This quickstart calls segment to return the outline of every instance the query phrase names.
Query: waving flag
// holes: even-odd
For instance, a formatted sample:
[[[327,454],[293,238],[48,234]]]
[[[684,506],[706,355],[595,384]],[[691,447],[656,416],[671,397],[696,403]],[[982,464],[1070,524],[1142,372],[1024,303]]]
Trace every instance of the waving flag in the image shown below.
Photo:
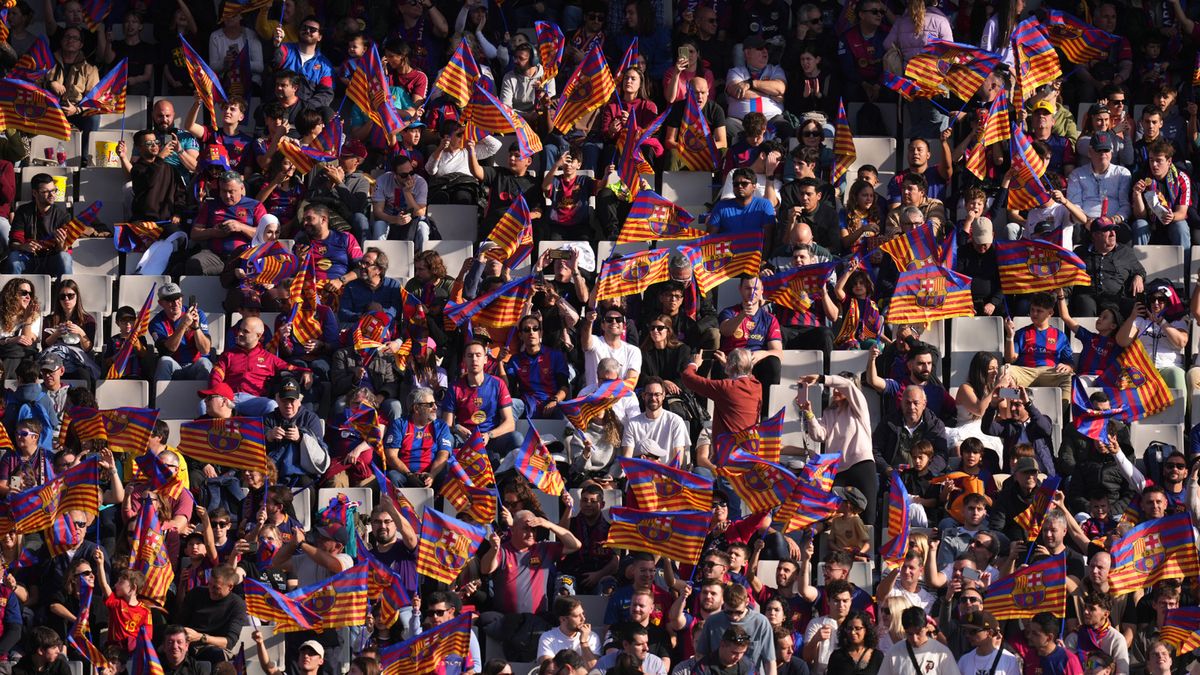
[[[498,499],[494,485],[486,486],[476,485],[468,475],[466,470],[452,453],[446,465],[447,476],[441,492],[455,509],[456,513],[468,515],[473,522],[484,524],[493,522],[498,512]],[[489,462],[488,471],[492,471]]]
[[[831,181],[833,185],[840,185],[852,164],[856,161],[857,157],[854,141],[847,118],[843,100],[839,99],[838,117],[835,128],[834,149],[835,161]]]
[[[720,467],[720,473],[725,477],[744,504],[748,513],[762,513],[782,504],[793,494],[798,478],[785,467],[780,464],[763,459],[739,448],[733,448],[724,465]]]
[[[607,64],[598,46],[594,44],[568,81],[561,94],[559,104],[554,113],[551,126],[563,133],[568,133],[580,118],[604,104],[611,97],[615,90],[615,83]]]
[[[69,250],[78,239],[86,232],[87,228],[94,224],[103,205],[102,201],[95,201],[58,229],[64,233],[64,237],[59,245],[62,250]],[[49,237],[41,241],[47,244],[52,244],[56,241],[55,237]]]
[[[452,456],[457,464],[463,469],[466,475],[473,484],[480,487],[491,487],[496,485],[496,481],[491,463],[482,436],[477,432],[473,432],[471,437],[462,445],[454,449]]]
[[[320,623],[321,616],[292,596],[295,591],[286,595],[279,592],[269,585],[264,584],[247,576],[243,586],[247,613],[257,619],[275,624],[275,632],[294,632],[300,630],[311,630]]]
[[[289,296],[292,306],[289,318],[285,323],[290,326],[292,338],[298,343],[303,343],[321,338],[322,328],[317,308],[321,304],[317,276],[318,262],[315,253],[310,249],[298,274],[293,278],[289,286]],[[273,340],[283,340],[286,330],[282,329],[274,336]]]
[[[939,240],[931,223],[926,223],[881,244],[879,248],[892,257],[898,270],[914,269],[937,264],[951,268],[954,248],[954,234],[950,231],[944,239]]]
[[[1065,617],[1066,605],[1066,554],[1060,554],[1031,565],[1026,566],[1013,573],[992,582],[985,592],[984,610],[992,614],[997,620],[1028,619],[1041,612],[1048,611],[1060,618]]]
[[[0,42],[8,42],[10,34],[9,21],[9,7],[5,6],[6,7],[0,7]]]
[[[1200,647],[1200,607],[1191,606],[1168,610],[1164,623],[1160,630],[1160,639],[1174,646],[1179,654],[1187,654]]]
[[[659,462],[636,458],[618,457],[619,464],[627,479],[626,503],[639,509],[647,511],[672,511],[683,510],[712,511],[713,480],[681,469],[671,467]]]
[[[487,536],[487,530],[483,527],[471,524],[444,514],[427,505],[423,515],[417,559],[417,574],[448,584],[453,583]]]
[[[505,328],[513,326],[519,321],[523,307],[532,290],[533,274],[510,282],[490,293],[465,303],[446,303],[445,319],[453,324],[460,327],[464,322],[473,319],[475,324],[489,328]]]
[[[648,142],[661,126],[670,111],[666,111],[644,129],[640,133],[634,141],[635,126],[628,123],[617,168],[620,180],[628,189],[631,196],[635,197],[642,188],[642,175],[653,174],[654,170],[645,159],[642,150],[643,145]]]
[[[269,8],[273,4],[273,0],[225,0],[222,9],[221,21],[223,22],[228,18]]]
[[[91,639],[90,616],[94,591],[93,582],[88,576],[81,575],[77,576],[79,599],[79,610],[75,621],[66,638],[67,643],[86,658],[95,667],[102,670],[110,668],[110,664]]]
[[[786,406],[770,417],[747,429],[734,433],[722,433],[713,440],[719,464],[726,462],[734,449],[738,448],[771,462],[780,462],[782,447],[783,419],[786,411]]]
[[[1042,292],[1077,285],[1090,286],[1091,280],[1081,259],[1071,251],[1045,241],[1020,239],[1013,241],[995,241],[1002,289],[1005,294],[1016,294]]]
[[[543,69],[543,84],[557,77],[565,46],[565,38],[561,30],[556,24],[545,21],[535,21],[534,23],[539,59]]]
[[[146,583],[139,595],[148,602],[165,610],[168,591],[175,578],[174,569],[166,552],[165,537],[153,498],[148,495],[143,497],[137,518],[130,567],[145,574]],[[147,451],[146,455],[154,456]]]
[[[1095,439],[1107,444],[1110,439],[1108,432],[1109,420],[1115,417],[1119,418],[1126,413],[1125,408],[1114,405],[1105,411],[1092,408],[1090,399],[1079,377],[1074,377],[1072,385],[1072,417],[1074,426],[1079,433],[1087,437]]]
[[[928,42],[921,53],[910,59],[905,68],[905,75],[925,89],[936,89],[943,86],[963,100],[970,100],[979,89],[983,82],[1002,61],[999,55],[971,45],[936,39]]]
[[[393,106],[385,71],[376,46],[372,45],[369,51],[359,60],[360,66],[353,73],[345,95],[359,107],[374,124],[379,129],[390,138],[395,136],[403,126],[398,114]]]
[[[244,47],[239,49],[232,65],[227,69],[223,83],[229,98],[240,98],[247,101],[251,96],[253,84],[249,49]],[[223,5],[227,7],[237,4],[229,0]]]
[[[197,93],[197,97],[203,104],[215,126],[217,118],[215,106],[217,102],[225,104],[228,99],[220,84],[219,79],[214,72],[180,33],[178,34],[185,64]]]
[[[434,85],[459,104],[459,106],[466,106],[471,97],[476,83],[480,77],[480,70],[475,60],[466,37],[463,37],[447,64],[442,70]]]
[[[990,105],[980,138],[981,144],[985,147],[1011,138],[1011,120],[1009,112],[1009,100],[1006,88],[1001,88]]]
[[[695,280],[701,293],[707,293],[725,281],[743,275],[758,276],[761,267],[763,245],[761,233],[747,232],[733,235],[710,235],[691,245],[680,246],[679,249],[693,265]]]
[[[619,78],[627,69],[636,67],[639,57],[639,41],[637,36],[634,36],[629,44],[617,69],[617,74]]]
[[[263,471],[267,465],[264,428],[261,418],[235,417],[227,419],[202,419],[181,424],[178,450],[186,456],[199,461],[219,466],[257,471]]]
[[[825,292],[825,287],[836,268],[838,263],[820,263],[799,267],[762,278],[763,300],[801,313],[806,313],[814,301],[814,297]]]
[[[153,284],[140,310],[128,339],[120,346],[106,375],[107,379],[119,379],[125,377],[128,371],[130,360],[135,349],[140,349],[142,345],[141,338],[147,333],[151,317],[151,311],[155,304],[155,294],[157,284]]]
[[[1048,40],[1056,47],[1061,50],[1066,58],[1074,64],[1087,64],[1107,57],[1111,49],[1119,43],[1121,38],[1089,24],[1072,15],[1053,9],[1047,9],[1046,14],[1046,32]]]
[[[151,489],[162,492],[166,491],[171,499],[177,498],[183,487],[178,475],[169,469],[154,452],[147,450],[134,459],[135,467],[135,479],[144,480]]]
[[[1197,54],[1195,69],[1194,69],[1192,79],[1192,87],[1200,87],[1200,53]]]
[[[144,624],[138,628],[135,646],[131,661],[131,675],[163,675],[164,670],[150,637],[150,626]]]
[[[1030,16],[1020,22],[1014,30],[1011,38],[1017,48],[1013,50],[1017,52],[1026,60],[1019,75],[1026,92],[1044,84],[1049,84],[1062,75],[1059,58],[1036,16]]]
[[[269,241],[254,247],[248,247],[240,256],[246,260],[249,273],[242,283],[266,288],[277,286],[294,277],[299,268],[299,261],[280,241]]]
[[[481,130],[497,134],[515,134],[521,157],[528,157],[542,150],[543,146],[539,136],[533,130],[529,123],[510,107],[504,104],[492,93],[481,85],[476,87],[467,105],[464,118],[472,125]]]
[[[1188,513],[1180,513],[1140,524],[1114,542],[1112,550],[1112,567],[1109,574],[1110,592],[1117,596],[1150,586],[1164,579],[1193,578],[1200,574],[1200,567],[1190,519]]]
[[[709,528],[711,511],[647,511],[621,507],[612,507],[610,511],[611,525],[606,543],[606,547],[648,552],[679,562],[693,564],[698,563]]]
[[[517,449],[514,459],[514,467],[518,473],[525,477],[532,485],[548,495],[560,496],[565,488],[565,482],[555,463],[554,458],[541,439],[536,427],[530,425],[522,445]]]
[[[972,300],[970,278],[936,264],[916,269],[902,271],[886,313],[888,323],[903,324],[928,324],[934,321],[963,316],[975,316]]]
[[[112,0],[82,0],[82,7],[85,17],[85,21],[90,31],[104,30],[104,20],[110,15],[112,8]]]
[[[910,501],[909,494],[902,480],[900,471],[891,472],[887,517],[887,530],[889,538],[879,549],[884,562],[885,569],[895,569],[902,565],[909,547],[909,524],[908,508]]]
[[[629,295],[640,294],[651,285],[667,280],[669,276],[669,263],[670,249],[660,248],[635,253],[619,258],[610,259],[602,264],[595,291],[597,302]]]
[[[154,242],[162,236],[162,224],[152,221],[137,221],[125,223],[115,223],[113,236],[115,249],[119,252],[127,253],[136,251],[143,252]]]
[[[32,135],[44,135],[63,140],[70,139],[70,126],[56,97],[40,87],[25,81],[6,78],[0,81],[0,126],[25,132]]]
[[[1173,401],[1173,394],[1166,384],[1160,372],[1152,363],[1141,341],[1135,339],[1098,378],[1096,383],[1108,396],[1113,408],[1123,409],[1118,419],[1131,422],[1153,415],[1169,407]]]
[[[1051,193],[1044,187],[1042,179],[1047,167],[1046,161],[1039,157],[1034,150],[1029,139],[1017,124],[1013,124],[1010,148],[1013,169],[1017,169],[1015,179],[1008,190],[1008,207],[1014,209],[1027,210],[1049,203],[1052,199]]]
[[[1013,522],[1026,531],[1026,540],[1030,542],[1036,542],[1040,534],[1045,518],[1053,507],[1054,496],[1061,483],[1061,476],[1047,477],[1036,489],[1033,501],[1024,511],[1014,517]]]
[[[919,98],[931,98],[935,96],[939,93],[937,89],[925,89],[909,78],[891,73],[884,72],[881,81],[884,86],[894,91],[907,101],[912,101]]]
[[[337,154],[309,146],[303,146],[297,141],[285,136],[276,145],[277,150],[287,159],[291,162],[298,174],[306,176],[317,164],[337,160]]]
[[[126,97],[128,74],[128,57],[118,62],[107,75],[98,82],[92,89],[87,92],[77,106],[81,111],[81,115],[110,114],[124,114],[126,110]]]
[[[8,504],[10,516],[14,522],[14,531],[18,534],[31,534],[49,528],[59,513],[63,486],[63,482],[57,478],[43,485],[37,485],[10,496]]]
[[[470,642],[472,613],[465,613],[429,630],[425,631],[406,641],[390,645],[379,650],[381,675],[423,675],[439,672],[447,660],[455,657],[463,660],[464,672],[469,672],[476,664],[470,662]]]
[[[366,565],[360,563],[320,582],[292,591],[288,595],[320,618],[312,630],[320,631],[338,628],[360,626],[365,624],[367,617],[368,571]]]
[[[698,238],[705,235],[706,231],[688,226],[694,221],[693,216],[669,200],[650,189],[642,189],[635,196],[617,239],[616,244]]]
[[[148,408],[123,407],[114,409],[97,411],[103,427],[103,437],[112,451],[116,453],[141,454],[146,448],[155,424],[159,416],[159,410]]]
[[[595,391],[577,398],[561,402],[558,408],[576,430],[585,430],[592,420],[599,416],[609,409],[625,396],[632,394],[633,390],[627,382],[620,380],[612,380],[599,383]]]
[[[530,258],[532,251],[532,223],[529,208],[523,196],[517,193],[510,206],[488,235],[488,240],[497,244],[497,248],[489,249],[484,256],[501,261],[505,267],[511,270],[521,265]]]
[[[704,115],[694,90],[689,84],[687,101],[678,133],[678,145],[674,151],[686,170],[694,171],[713,172],[719,165],[719,154],[714,137],[707,119]]]
[[[45,33],[39,35],[26,53],[20,56],[10,71],[11,78],[30,82],[37,82],[47,75],[55,66],[55,60],[49,44],[49,39]]]
[[[357,547],[359,562],[367,566],[368,600],[379,608],[379,623],[386,627],[392,627],[400,616],[401,610],[412,605],[412,599],[406,589],[404,580],[399,574],[378,560],[371,552],[361,538],[357,538]]]

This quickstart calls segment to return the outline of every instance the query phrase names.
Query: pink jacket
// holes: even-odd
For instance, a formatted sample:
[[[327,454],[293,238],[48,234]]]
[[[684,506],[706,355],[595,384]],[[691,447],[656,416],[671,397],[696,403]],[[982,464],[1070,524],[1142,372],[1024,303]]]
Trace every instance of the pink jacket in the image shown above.
[[[813,441],[825,443],[825,447],[831,450],[840,448],[842,457],[840,467],[846,469],[862,461],[873,460],[871,425],[866,400],[861,390],[848,379],[835,375],[826,375],[823,380],[826,386],[841,392],[847,398],[847,405],[839,407],[830,406],[825,409],[819,418],[813,418],[805,423],[805,432]]]

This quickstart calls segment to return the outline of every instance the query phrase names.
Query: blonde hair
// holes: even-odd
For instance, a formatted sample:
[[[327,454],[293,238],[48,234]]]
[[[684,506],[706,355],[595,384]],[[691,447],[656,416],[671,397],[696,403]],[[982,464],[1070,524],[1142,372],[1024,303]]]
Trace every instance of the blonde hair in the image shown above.
[[[909,555],[919,554],[922,561],[926,560],[928,556],[930,547],[928,534],[923,532],[912,532],[909,537]]]
[[[914,25],[914,37],[919,38],[922,34],[926,11],[926,7],[925,0],[909,0],[907,8],[909,16]]]
[[[888,609],[889,617],[885,626],[882,622],[882,611],[877,622],[878,628],[887,632],[893,641],[897,642],[904,639],[904,629],[902,623],[901,616],[904,610],[914,606],[907,596],[895,595],[883,599],[879,603],[879,607]]]

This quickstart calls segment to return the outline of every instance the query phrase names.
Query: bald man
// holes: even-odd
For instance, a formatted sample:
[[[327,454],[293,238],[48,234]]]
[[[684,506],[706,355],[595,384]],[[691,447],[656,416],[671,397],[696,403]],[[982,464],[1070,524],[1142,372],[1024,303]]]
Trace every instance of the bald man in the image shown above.
[[[290,370],[300,373],[302,387],[307,390],[312,384],[311,371],[290,364],[263,348],[260,343],[266,327],[258,316],[243,319],[235,335],[235,344],[220,355],[210,377],[210,388],[222,383],[227,384],[234,393],[235,411],[238,415],[257,417],[265,416],[277,408],[277,402],[267,394],[267,385],[279,372]]]
[[[151,118],[154,131],[160,142],[160,148],[171,148],[171,153],[163,160],[170,166],[190,185],[191,177],[198,165],[199,157],[199,141],[187,130],[176,128],[176,112],[170,100],[160,100],[155,103]]]
[[[933,445],[934,453],[930,466],[934,474],[942,473],[947,463],[947,445],[944,435],[945,426],[927,406],[926,393],[921,387],[911,386],[904,389],[900,402],[900,414],[898,418],[885,417],[874,430],[873,443],[877,468],[883,472],[888,466],[894,468],[901,464],[912,464],[911,449],[914,444],[925,439]]]

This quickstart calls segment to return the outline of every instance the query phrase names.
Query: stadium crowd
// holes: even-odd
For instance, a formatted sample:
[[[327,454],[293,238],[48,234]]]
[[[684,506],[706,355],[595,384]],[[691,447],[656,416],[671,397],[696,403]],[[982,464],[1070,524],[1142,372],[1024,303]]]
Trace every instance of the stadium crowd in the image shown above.
[[[0,456],[0,670],[18,675],[78,675],[77,662],[106,675],[501,673],[1119,675],[1200,673],[1199,424],[1188,430],[1200,289],[1190,271],[1200,226],[1191,172],[1199,149],[1200,7],[1177,0],[910,1],[404,0],[400,2],[13,0],[0,3],[0,233],[4,456]],[[1075,268],[1070,280],[1034,289],[1019,283]]]

